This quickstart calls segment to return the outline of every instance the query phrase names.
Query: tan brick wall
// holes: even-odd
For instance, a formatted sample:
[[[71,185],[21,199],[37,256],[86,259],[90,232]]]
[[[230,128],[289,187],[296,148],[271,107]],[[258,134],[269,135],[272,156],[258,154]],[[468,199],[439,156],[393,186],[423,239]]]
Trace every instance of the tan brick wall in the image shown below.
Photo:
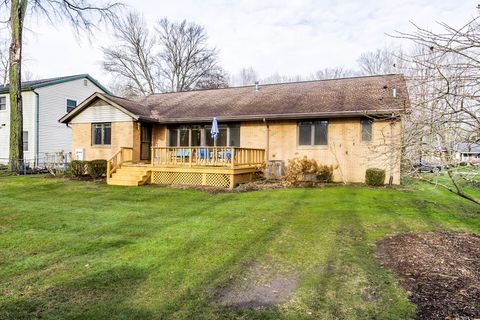
[[[348,182],[364,182],[366,168],[375,167],[385,169],[387,174],[386,181],[388,181],[389,174],[391,149],[390,148],[390,124],[386,121],[376,121],[373,125],[373,140],[368,143],[360,142],[360,119],[330,119],[328,130],[328,146],[318,146],[312,147],[298,146],[297,131],[297,121],[280,121],[268,122],[269,128],[269,159],[287,161],[292,158],[305,156],[316,159],[323,164],[338,166],[334,173],[334,181],[342,181],[342,176]],[[266,124],[259,122],[244,122],[241,127],[241,147],[266,148]],[[394,155],[393,171],[394,183],[400,183],[400,165],[399,152],[397,147],[400,136],[401,125],[399,121],[395,123],[393,136],[396,144]]]
[[[292,158],[307,156],[315,159],[324,164],[335,166],[334,181],[342,181],[342,177],[348,182],[363,182],[366,168],[377,167],[385,169],[387,173],[386,182],[390,173],[390,124],[386,121],[376,121],[373,125],[373,141],[366,143],[360,141],[360,119],[346,119],[330,119],[328,130],[328,146],[320,146],[310,147],[298,146],[297,129],[297,121],[276,121],[268,122],[269,128],[269,159],[287,161]],[[121,147],[134,147],[134,161],[139,161],[140,139],[139,125],[133,122],[112,122],[112,145],[107,147],[96,147],[91,145],[91,124],[72,124],[73,139],[72,144],[73,150],[84,147],[87,160],[108,158]],[[266,149],[266,124],[262,122],[241,122],[241,147]],[[398,184],[400,180],[399,140],[401,129],[401,124],[398,120],[394,126],[394,155],[393,168],[394,183]],[[152,146],[167,146],[166,125],[154,125],[152,135]]]
[[[132,122],[112,122],[111,146],[92,146],[92,129],[90,123],[85,123],[71,124],[72,132],[72,144],[73,156],[75,156],[75,151],[77,148],[81,148],[85,149],[85,160],[104,159],[110,158],[114,152],[118,151],[120,147],[133,147],[133,132],[138,131],[136,123]]]
[[[166,128],[168,128],[164,125],[155,125],[153,126],[152,135],[152,146],[164,147],[167,146],[167,140]]]

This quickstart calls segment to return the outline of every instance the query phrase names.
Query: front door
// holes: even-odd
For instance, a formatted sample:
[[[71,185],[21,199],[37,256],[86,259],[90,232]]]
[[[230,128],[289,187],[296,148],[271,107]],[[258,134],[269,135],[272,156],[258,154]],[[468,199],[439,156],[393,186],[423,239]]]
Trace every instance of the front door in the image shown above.
[[[140,160],[150,160],[151,155],[152,135],[152,126],[149,124],[142,123],[141,126],[141,132],[140,136],[141,140],[140,149]]]

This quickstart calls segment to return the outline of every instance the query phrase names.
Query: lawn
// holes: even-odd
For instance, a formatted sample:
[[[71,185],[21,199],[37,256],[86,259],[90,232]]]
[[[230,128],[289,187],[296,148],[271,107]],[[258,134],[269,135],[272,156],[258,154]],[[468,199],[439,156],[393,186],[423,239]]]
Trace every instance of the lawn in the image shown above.
[[[409,319],[414,315],[415,309],[391,272],[382,266],[373,254],[375,242],[387,235],[401,232],[425,230],[457,230],[480,233],[480,207],[434,186],[416,183],[395,189],[348,186],[331,186],[323,188],[269,190],[244,193],[227,193],[211,194],[199,191],[164,188],[156,186],[124,187],[35,176],[12,177],[0,177],[0,319],[204,319]],[[284,302],[274,306],[263,308],[232,307],[218,299],[219,292],[242,287],[242,280],[251,284],[266,283],[277,277],[294,280],[297,286]]]

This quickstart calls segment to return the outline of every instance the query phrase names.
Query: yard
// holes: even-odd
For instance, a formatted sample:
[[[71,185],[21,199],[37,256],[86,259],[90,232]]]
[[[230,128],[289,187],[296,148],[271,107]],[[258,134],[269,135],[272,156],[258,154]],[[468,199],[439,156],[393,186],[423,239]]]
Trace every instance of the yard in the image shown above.
[[[330,186],[322,188],[269,190],[243,193],[227,193],[211,194],[205,192],[148,186],[140,187],[118,187],[95,183],[31,176],[15,177],[0,177],[0,319],[66,319],[318,319],[408,319],[413,317],[416,307],[408,301],[406,292],[397,285],[397,278],[374,256],[375,242],[388,235],[402,232],[430,230],[437,231],[452,230],[480,233],[480,207],[431,185],[417,183],[393,189],[352,186]],[[259,299],[260,294],[269,290],[271,299]]]

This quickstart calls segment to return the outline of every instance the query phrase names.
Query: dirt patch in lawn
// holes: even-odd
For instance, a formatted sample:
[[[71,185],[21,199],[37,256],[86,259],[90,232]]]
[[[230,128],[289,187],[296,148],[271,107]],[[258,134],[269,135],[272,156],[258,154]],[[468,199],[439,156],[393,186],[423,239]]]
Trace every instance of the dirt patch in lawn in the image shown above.
[[[472,319],[480,318],[480,236],[472,234],[448,232],[433,233],[428,231],[421,233],[409,233],[392,236],[383,239],[377,243],[377,256],[382,260],[384,265],[393,270],[400,279],[400,285],[407,290],[410,300],[417,305],[416,319]]]
[[[224,306],[238,308],[267,307],[271,307],[286,301],[290,295],[296,288],[298,284],[298,275],[282,275],[278,274],[273,270],[269,268],[254,264],[249,269],[246,275],[232,280],[227,286],[215,289],[214,301],[218,302]]]

